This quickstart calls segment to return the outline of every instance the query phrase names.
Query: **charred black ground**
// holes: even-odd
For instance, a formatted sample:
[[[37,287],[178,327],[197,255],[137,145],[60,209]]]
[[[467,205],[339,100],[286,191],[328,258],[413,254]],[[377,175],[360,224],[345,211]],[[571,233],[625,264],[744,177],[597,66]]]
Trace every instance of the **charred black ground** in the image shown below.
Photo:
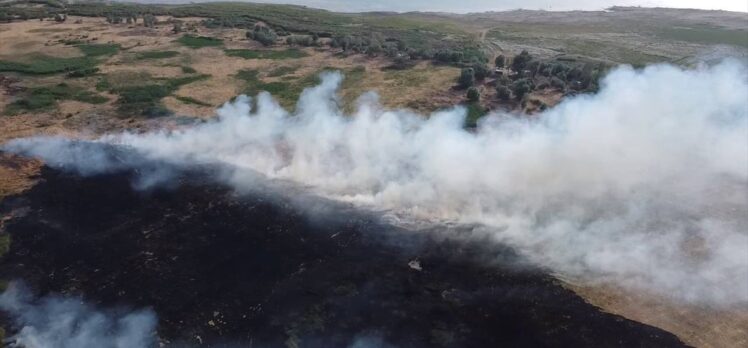
[[[132,172],[83,177],[44,167],[39,183],[25,194],[2,201],[2,212],[17,214],[6,226],[13,239],[10,251],[1,262],[0,274],[7,279],[22,279],[39,294],[57,293],[81,295],[90,302],[109,306],[152,307],[159,316],[159,334],[166,343],[193,344],[199,339],[211,345],[329,347],[346,347],[358,337],[377,337],[396,347],[496,347],[500,346],[617,347],[684,346],[672,333],[602,312],[562,286],[544,271],[526,266],[511,249],[483,241],[450,239],[432,231],[409,232],[386,224],[373,215],[321,200],[307,200],[307,204],[318,204],[326,209],[301,208],[288,197],[256,193],[238,194],[198,173],[182,174],[178,184],[166,189],[138,191],[131,184]],[[410,268],[408,262],[418,259],[423,270]]]

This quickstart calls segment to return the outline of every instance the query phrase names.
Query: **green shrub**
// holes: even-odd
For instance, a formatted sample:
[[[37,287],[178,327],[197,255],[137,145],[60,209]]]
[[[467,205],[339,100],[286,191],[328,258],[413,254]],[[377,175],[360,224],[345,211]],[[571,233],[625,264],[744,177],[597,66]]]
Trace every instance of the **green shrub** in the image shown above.
[[[475,87],[470,87],[467,92],[467,97],[468,101],[473,102],[478,102],[480,99],[480,94],[479,90]]]
[[[469,128],[475,128],[477,125],[477,121],[481,118],[487,114],[487,110],[478,103],[470,103],[466,105],[467,110],[467,114],[464,127]]]

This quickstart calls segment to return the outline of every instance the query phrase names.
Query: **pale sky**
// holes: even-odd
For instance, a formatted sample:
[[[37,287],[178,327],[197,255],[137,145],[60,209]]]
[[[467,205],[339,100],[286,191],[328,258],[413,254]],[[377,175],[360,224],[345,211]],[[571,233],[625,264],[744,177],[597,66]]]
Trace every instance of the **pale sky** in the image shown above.
[[[628,6],[663,7],[713,9],[748,12],[748,0],[250,0],[250,2],[283,3],[294,4],[345,12],[380,11],[395,11],[399,12],[412,11],[435,11],[454,12],[458,13],[509,10],[521,8],[526,9],[561,10],[601,10],[615,5]],[[139,2],[152,3],[187,3],[192,1],[190,0],[134,0]],[[201,2],[200,0],[191,0],[197,2]]]

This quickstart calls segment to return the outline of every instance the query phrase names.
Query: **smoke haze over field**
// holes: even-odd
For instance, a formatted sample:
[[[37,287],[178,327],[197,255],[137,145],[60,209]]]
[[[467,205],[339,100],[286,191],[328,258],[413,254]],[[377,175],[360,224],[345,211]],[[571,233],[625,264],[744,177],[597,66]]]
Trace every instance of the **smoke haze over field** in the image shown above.
[[[120,169],[120,165],[101,164],[103,144],[121,145],[151,159],[187,165],[222,163],[235,168],[226,180],[240,189],[254,186],[257,172],[273,179],[290,180],[327,197],[430,222],[451,221],[480,224],[480,232],[514,246],[534,261],[567,275],[593,281],[612,281],[624,286],[652,291],[686,301],[717,305],[748,304],[748,76],[745,65],[731,62],[689,71],[663,64],[642,70],[620,67],[605,77],[599,94],[575,96],[533,118],[496,114],[486,117],[475,134],[462,129],[466,110],[460,107],[436,113],[427,118],[405,111],[384,110],[373,93],[362,96],[358,111],[349,118],[337,108],[336,92],[343,77],[337,73],[324,74],[320,86],[304,91],[293,116],[281,108],[267,93],[257,96],[257,110],[251,110],[251,98],[242,96],[218,109],[218,120],[181,130],[134,134],[110,134],[93,143],[43,137],[16,140],[4,146],[4,150],[41,157],[53,165],[87,174]],[[164,174],[150,169],[151,182]]]
[[[77,300],[52,296],[34,300],[29,292],[24,286],[17,283],[11,283],[8,288],[0,297],[0,309],[10,314],[19,329],[18,333],[8,339],[12,347],[57,348],[117,348],[150,347],[155,346],[156,317],[154,313],[148,310],[125,313],[99,311]]]

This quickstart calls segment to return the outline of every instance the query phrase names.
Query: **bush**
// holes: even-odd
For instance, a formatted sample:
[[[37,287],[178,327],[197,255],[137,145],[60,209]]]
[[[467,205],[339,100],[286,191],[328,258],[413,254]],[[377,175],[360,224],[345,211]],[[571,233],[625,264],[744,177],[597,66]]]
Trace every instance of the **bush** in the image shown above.
[[[473,85],[475,80],[475,74],[473,69],[471,68],[463,68],[461,72],[458,82],[461,88],[467,88]]]
[[[470,87],[467,91],[467,100],[474,103],[479,101],[480,99],[480,94],[479,90],[475,87]]]
[[[291,35],[286,38],[286,43],[289,45],[303,46],[305,47],[312,46],[315,44],[315,40],[311,36],[307,35]]]
[[[246,33],[247,38],[254,40],[259,42],[265,46],[270,46],[274,44],[277,38],[277,34],[273,30],[266,26],[260,24],[256,24],[253,30]]]

